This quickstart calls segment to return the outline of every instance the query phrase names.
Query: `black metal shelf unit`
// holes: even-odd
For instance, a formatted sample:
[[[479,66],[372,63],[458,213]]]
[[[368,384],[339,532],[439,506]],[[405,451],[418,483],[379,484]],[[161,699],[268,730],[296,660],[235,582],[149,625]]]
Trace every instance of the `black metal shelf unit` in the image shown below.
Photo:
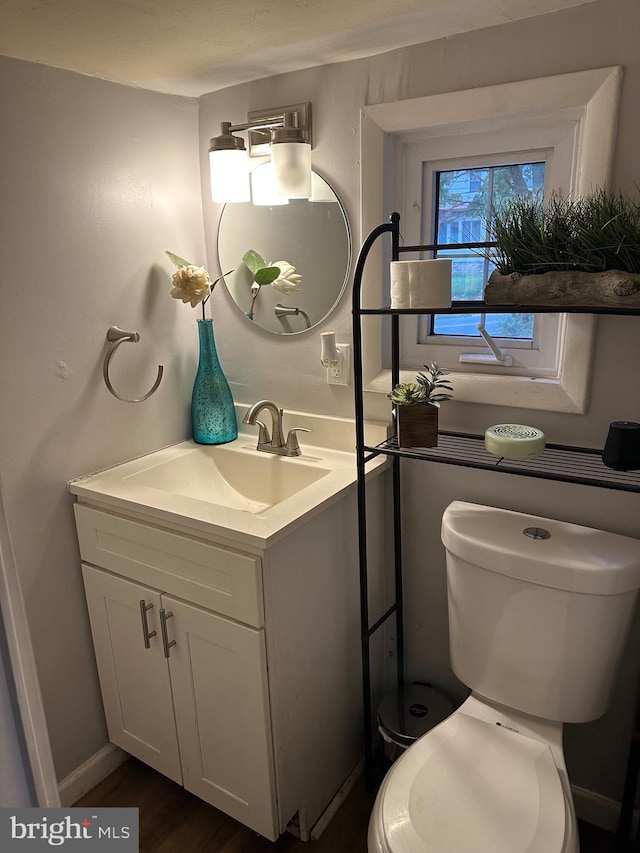
[[[430,461],[632,492],[640,492],[640,472],[615,471],[603,466],[599,452],[584,448],[548,444],[541,456],[533,460],[519,461],[499,459],[485,450],[482,436],[445,432],[439,433],[438,447],[426,449],[399,449],[395,436],[373,447],[365,443],[362,347],[362,317],[376,315],[389,315],[391,319],[391,388],[399,381],[399,320],[402,315],[427,313],[416,309],[366,308],[361,307],[363,272],[370,250],[379,237],[389,233],[391,245],[391,260],[398,260],[402,253],[434,250],[451,246],[400,246],[399,214],[393,212],[389,221],[376,227],[363,242],[355,267],[352,300],[354,359],[354,378],[358,504],[361,629],[365,756],[365,773],[369,785],[373,784],[374,764],[374,737],[372,709],[370,660],[370,638],[393,615],[396,621],[398,687],[404,684],[404,647],[400,478],[400,460],[404,458]],[[395,603],[371,626],[369,614],[366,497],[366,463],[382,453],[391,458],[392,470],[395,583]],[[481,310],[487,313],[547,313],[551,312],[640,315],[640,308],[612,308],[494,305],[475,302],[453,302],[450,309],[438,309],[438,313],[473,313]],[[485,243],[476,247],[493,245]]]

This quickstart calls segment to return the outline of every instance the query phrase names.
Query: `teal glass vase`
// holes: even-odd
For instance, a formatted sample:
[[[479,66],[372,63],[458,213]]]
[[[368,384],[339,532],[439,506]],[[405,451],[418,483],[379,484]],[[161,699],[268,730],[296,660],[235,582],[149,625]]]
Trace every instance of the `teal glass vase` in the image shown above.
[[[213,445],[231,442],[237,438],[238,432],[234,403],[231,391],[219,361],[216,350],[212,319],[198,319],[199,347],[199,364],[193,387],[191,411],[192,417],[192,433],[194,441],[201,444]]]

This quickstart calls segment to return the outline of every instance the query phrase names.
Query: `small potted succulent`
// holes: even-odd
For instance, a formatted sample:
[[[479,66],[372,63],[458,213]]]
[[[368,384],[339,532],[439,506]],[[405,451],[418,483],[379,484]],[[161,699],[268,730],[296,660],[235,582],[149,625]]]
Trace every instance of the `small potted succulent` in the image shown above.
[[[405,448],[418,447],[432,447],[437,445],[438,427],[438,409],[441,402],[451,399],[453,392],[452,384],[445,378],[450,372],[434,363],[423,365],[426,372],[417,373],[416,382],[397,384],[388,396],[395,408],[396,428],[398,445]]]

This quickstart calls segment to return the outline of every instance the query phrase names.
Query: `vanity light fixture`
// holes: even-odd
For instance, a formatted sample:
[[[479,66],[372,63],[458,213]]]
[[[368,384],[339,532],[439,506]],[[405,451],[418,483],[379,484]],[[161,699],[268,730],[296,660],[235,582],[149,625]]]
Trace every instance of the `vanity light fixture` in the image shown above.
[[[222,121],[220,135],[211,139],[209,153],[212,200],[219,202],[234,202],[251,200],[247,156],[261,156],[270,154],[273,165],[277,196],[288,198],[309,198],[311,194],[311,103],[249,112],[246,124],[236,125]],[[248,152],[243,139],[233,134],[247,130],[249,146]]]
[[[210,140],[209,159],[212,200],[216,202],[243,202],[250,201],[249,173],[246,148],[243,139],[232,135],[234,129],[229,122],[221,122],[221,135]]]
[[[311,145],[305,142],[301,129],[288,124],[291,114],[285,114],[285,126],[272,130],[271,155],[274,170],[277,194],[291,198],[297,198],[308,199],[311,195]]]

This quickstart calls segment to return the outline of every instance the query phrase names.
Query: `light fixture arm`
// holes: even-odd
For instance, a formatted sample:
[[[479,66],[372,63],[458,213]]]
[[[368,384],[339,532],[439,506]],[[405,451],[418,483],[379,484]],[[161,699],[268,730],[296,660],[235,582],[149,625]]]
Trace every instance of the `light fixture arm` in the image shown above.
[[[258,123],[248,122],[243,124],[233,125],[227,122],[221,122],[222,133],[232,133],[250,130],[264,130],[283,127],[285,126],[286,118],[286,114],[283,114],[282,119]]]
[[[244,140],[232,134],[248,131],[248,156],[262,156],[269,153],[267,148],[273,140],[273,131],[277,131],[278,142],[293,141],[302,141],[312,145],[311,102],[263,110],[250,111],[247,116],[247,122],[235,125],[229,122],[221,122],[221,131],[219,136],[210,139],[210,150],[243,150],[245,146]]]

